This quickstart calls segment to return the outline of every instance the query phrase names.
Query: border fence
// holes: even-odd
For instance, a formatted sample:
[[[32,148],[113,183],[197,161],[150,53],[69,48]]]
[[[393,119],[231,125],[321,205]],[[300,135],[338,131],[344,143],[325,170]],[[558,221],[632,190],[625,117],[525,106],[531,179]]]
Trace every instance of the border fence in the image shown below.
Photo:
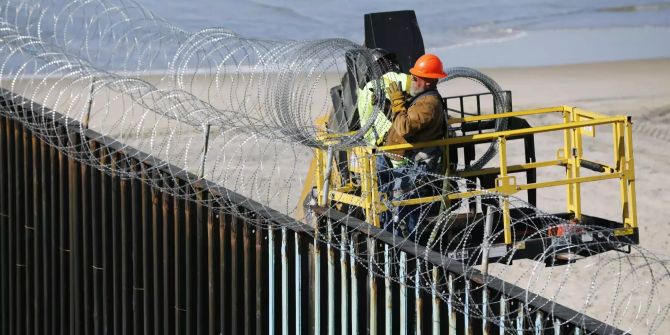
[[[348,333],[391,334],[485,334],[513,332],[519,334],[620,334],[624,332],[496,278],[487,278],[479,272],[408,241],[399,241],[390,234],[333,210],[315,208],[320,229],[313,228],[209,182],[183,172],[179,169],[83,127],[76,122],[3,89],[0,93],[0,334],[321,334]],[[116,169],[101,171],[88,166],[69,153],[49,145],[45,138],[64,147],[88,146]],[[48,114],[53,126],[49,133],[33,133],[24,120],[38,120]],[[375,274],[370,268],[383,266],[382,273],[393,273],[398,282]],[[182,186],[183,194],[177,195],[161,191]],[[145,184],[139,176],[150,177],[159,183]],[[425,280],[433,285],[410,285]],[[327,243],[337,233],[337,244]],[[216,201],[218,209],[205,205]]]

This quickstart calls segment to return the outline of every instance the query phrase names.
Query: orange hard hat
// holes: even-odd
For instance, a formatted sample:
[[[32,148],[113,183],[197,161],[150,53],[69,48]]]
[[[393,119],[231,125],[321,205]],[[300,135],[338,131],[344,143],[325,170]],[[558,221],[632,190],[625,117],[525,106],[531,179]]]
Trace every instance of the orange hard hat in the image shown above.
[[[443,71],[443,66],[441,61],[436,55],[430,54],[425,54],[418,58],[414,66],[408,71],[413,75],[424,78],[430,78],[435,79],[444,78],[448,75]]]

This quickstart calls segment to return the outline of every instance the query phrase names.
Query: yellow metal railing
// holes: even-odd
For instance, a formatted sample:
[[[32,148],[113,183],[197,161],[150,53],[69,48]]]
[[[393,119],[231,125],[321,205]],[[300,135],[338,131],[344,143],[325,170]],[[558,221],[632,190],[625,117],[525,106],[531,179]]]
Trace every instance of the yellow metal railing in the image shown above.
[[[327,177],[329,182],[327,188],[329,202],[342,203],[359,207],[364,210],[367,222],[375,226],[380,226],[379,214],[387,210],[378,188],[375,155],[380,152],[401,149],[414,149],[430,147],[448,147],[449,145],[498,141],[499,167],[454,173],[449,176],[471,177],[498,172],[494,188],[451,193],[447,195],[410,199],[399,201],[391,201],[392,206],[400,206],[467,198],[484,193],[494,192],[503,195],[503,217],[505,240],[506,245],[512,243],[509,209],[509,196],[521,191],[559,186],[566,186],[566,209],[577,218],[582,218],[580,184],[611,179],[619,179],[622,220],[625,230],[620,234],[625,235],[632,234],[632,228],[637,228],[637,219],[635,195],[635,180],[631,122],[627,116],[609,116],[567,106],[556,107],[477,116],[449,120],[449,124],[455,124],[543,114],[561,114],[562,123],[519,129],[468,135],[426,142],[377,147],[355,147],[347,151],[349,159],[349,170],[360,176],[358,184],[354,186],[353,181],[343,187],[333,182],[337,177],[337,171],[333,171],[329,177],[324,172],[327,165],[327,156],[324,150],[316,150],[316,158],[317,167],[314,179],[320,205],[324,205],[322,198]],[[563,148],[559,149],[556,159],[508,166],[507,139],[546,132],[563,132]],[[583,157],[582,136],[595,136],[595,127],[608,125],[612,127],[614,166],[592,161],[586,162],[598,164],[602,171],[593,176],[580,176],[581,160],[587,160]],[[552,166],[564,166],[566,170],[565,178],[547,181],[521,184],[510,173]]]

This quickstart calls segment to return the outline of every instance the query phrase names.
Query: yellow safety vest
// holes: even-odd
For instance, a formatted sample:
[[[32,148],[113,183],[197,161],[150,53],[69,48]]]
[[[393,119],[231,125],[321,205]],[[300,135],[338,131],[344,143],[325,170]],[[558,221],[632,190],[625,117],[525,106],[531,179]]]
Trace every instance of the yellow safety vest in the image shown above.
[[[361,126],[365,125],[373,115],[374,111],[374,107],[372,103],[373,92],[369,89],[375,89],[379,83],[375,80],[367,83],[363,88],[358,90],[357,107]],[[369,146],[379,146],[393,123],[381,112],[379,112],[371,127],[364,136],[364,140]],[[383,89],[387,99],[389,98],[385,88],[392,82],[401,82],[401,87],[405,92],[409,91],[410,78],[409,75],[402,73],[388,72],[382,76],[383,84],[380,89]]]

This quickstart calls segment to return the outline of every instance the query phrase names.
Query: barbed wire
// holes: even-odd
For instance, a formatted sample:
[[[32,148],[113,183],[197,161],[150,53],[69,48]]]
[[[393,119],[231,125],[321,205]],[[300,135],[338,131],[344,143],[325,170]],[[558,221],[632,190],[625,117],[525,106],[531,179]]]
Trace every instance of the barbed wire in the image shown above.
[[[339,151],[364,144],[364,137],[387,104],[381,99],[368,121],[346,134],[314,124],[316,120],[332,113],[331,91],[352,68],[345,60],[354,52],[374,79],[385,73],[371,51],[344,38],[312,41],[274,41],[246,38],[224,28],[209,28],[193,33],[176,27],[134,2],[119,0],[86,1],[7,1],[0,9],[0,82],[3,88],[44,106],[38,119],[11,109],[1,110],[53,146],[97,169],[136,179],[177,197],[185,197],[221,211],[235,210],[219,199],[198,199],[192,194],[203,191],[203,178],[232,192],[221,195],[222,199],[237,193],[297,219],[302,206],[300,197],[314,151],[329,148]],[[419,165],[411,164],[403,168],[414,177],[404,190],[407,195],[447,196],[461,191],[474,194],[457,201],[438,201],[433,204],[399,207],[387,196],[384,225],[399,241],[416,242],[414,256],[388,245],[363,259],[354,250],[367,249],[364,239],[353,241],[331,229],[344,226],[333,221],[314,237],[347,254],[373,274],[436,294],[463,313],[500,325],[501,315],[492,315],[483,301],[475,299],[497,277],[522,288],[524,296],[533,293],[547,298],[547,304],[562,303],[627,331],[644,329],[653,334],[663,326],[670,306],[661,293],[667,288],[670,260],[634,244],[619,241],[616,248],[630,252],[600,252],[602,241],[594,237],[611,235],[612,228],[583,225],[577,227],[565,218],[544,213],[524,200],[484,191],[471,180],[428,173]],[[85,128],[122,143],[122,148],[137,148],[151,157],[129,156],[120,164],[112,150],[63,142],[56,134],[56,116],[52,110],[68,117],[80,131],[69,135],[83,136]],[[465,287],[465,292],[450,291],[447,276],[433,276],[433,271],[444,271],[451,266],[461,267],[463,275],[479,271],[483,253],[499,261],[486,268],[485,284]],[[452,79],[465,78],[484,86],[493,96],[494,112],[509,112],[511,105],[494,80],[473,69],[449,68],[449,77],[439,85],[449,86]],[[505,205],[516,214],[511,218],[512,248],[499,249],[495,245],[503,238],[502,219]],[[172,175],[146,173],[138,166],[152,157],[173,165]],[[481,169],[498,153],[493,142],[473,164],[459,166],[458,170]],[[548,241],[532,259],[512,261],[531,241]],[[409,262],[419,263],[415,276],[388,272],[389,265],[397,266]],[[421,261],[436,251],[443,262],[438,266]],[[185,171],[198,177],[185,185],[175,177]],[[350,207],[346,217],[364,219],[360,211]],[[262,229],[282,228],[251,219]],[[374,95],[384,95],[382,83],[374,84]],[[514,320],[519,310],[509,310],[504,319]],[[505,129],[505,121],[497,121],[494,129]],[[570,240],[574,235],[583,239],[579,245]],[[417,219],[415,227],[407,223],[409,219]],[[379,175],[396,171],[380,169]],[[380,189],[393,188],[382,183]],[[572,262],[578,254],[583,260]],[[452,283],[464,277],[451,278]],[[158,171],[164,166],[151,166]]]

